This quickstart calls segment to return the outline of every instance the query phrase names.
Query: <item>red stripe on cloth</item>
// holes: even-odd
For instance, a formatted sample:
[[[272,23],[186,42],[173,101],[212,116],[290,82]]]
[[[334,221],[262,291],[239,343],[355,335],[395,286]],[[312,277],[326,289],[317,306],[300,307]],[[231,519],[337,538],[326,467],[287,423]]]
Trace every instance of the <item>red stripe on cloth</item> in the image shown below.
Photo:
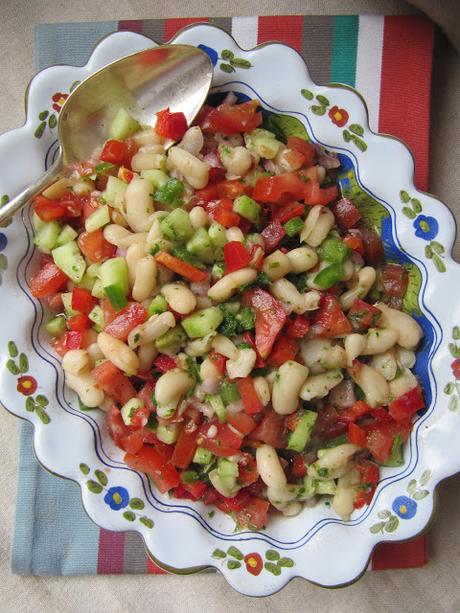
[[[125,535],[121,532],[113,532],[101,528],[99,535],[98,561],[97,564],[97,574],[122,574],[124,570],[123,566],[124,558],[124,547]]]
[[[302,16],[261,16],[258,21],[258,44],[269,41],[279,41],[293,46],[296,50],[301,51],[302,47],[302,30],[303,20]]]
[[[383,543],[376,547],[372,557],[372,570],[382,570],[393,569],[414,568],[424,566],[427,562],[427,538],[423,536],[410,541],[401,543]]]
[[[429,123],[432,56],[434,33],[433,23],[423,16],[385,16],[381,85],[379,131],[397,136],[408,144],[416,160],[415,171],[416,169],[415,183],[420,189],[428,190],[429,174]]]
[[[150,574],[168,574],[164,570],[159,567],[153,562],[149,556],[147,556],[147,573]]]
[[[164,40],[167,41],[171,38],[181,29],[186,26],[190,24],[202,22],[207,22],[210,20],[207,18],[177,18],[169,19],[165,20],[164,29]]]
[[[142,34],[143,22],[142,20],[120,20],[118,23],[118,31],[129,31]]]

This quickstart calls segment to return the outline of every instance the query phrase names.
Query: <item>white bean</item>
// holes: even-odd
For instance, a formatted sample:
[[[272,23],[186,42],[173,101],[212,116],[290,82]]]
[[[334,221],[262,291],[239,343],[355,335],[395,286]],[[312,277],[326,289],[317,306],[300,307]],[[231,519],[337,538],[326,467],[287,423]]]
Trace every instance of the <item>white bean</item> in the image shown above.
[[[184,394],[192,388],[194,384],[194,379],[188,373],[176,368],[170,370],[162,375],[157,381],[155,388],[155,396],[158,406],[164,412],[173,412]]]
[[[225,144],[219,146],[219,154],[223,165],[227,171],[227,174],[233,178],[242,177],[249,171],[253,163],[253,159],[249,151],[244,146],[230,147]]]
[[[411,368],[415,365],[416,361],[416,356],[414,351],[402,348],[403,347],[396,347],[396,359],[400,365],[404,368]]]
[[[88,353],[85,349],[77,349],[75,350],[70,350],[66,352],[62,359],[62,366],[65,372],[78,376],[82,371],[89,369],[90,365],[90,359]]]
[[[300,240],[307,243],[310,247],[317,247],[321,244],[335,224],[335,217],[331,210],[324,206],[317,205],[312,207],[305,220],[303,229],[300,234]]]
[[[213,361],[208,358],[203,360],[200,366],[200,376],[203,381],[210,378],[221,378],[222,376],[220,372],[217,368]]]
[[[212,340],[217,333],[213,332],[204,337],[189,341],[185,349],[186,354],[193,357],[205,356],[211,349],[212,347]]]
[[[392,329],[396,331],[398,335],[398,344],[405,349],[415,349],[419,342],[423,336],[423,331],[419,324],[408,314],[398,310],[390,308],[383,303],[378,303],[377,306],[382,311],[382,315],[378,323],[379,326]]]
[[[269,385],[265,378],[261,376],[253,378],[254,387],[258,397],[262,405],[265,406],[270,402],[271,394]]]
[[[293,156],[292,153],[293,153],[292,149],[283,146],[280,149],[276,156],[275,155],[274,161],[283,171],[288,173],[297,171],[303,166],[303,162],[300,156]]]
[[[147,321],[135,327],[128,335],[128,345],[133,349],[137,348],[138,346],[150,343],[176,325],[175,316],[169,311],[164,312],[164,313],[152,315]]]
[[[343,380],[343,375],[340,369],[334,369],[322,374],[318,374],[307,378],[300,391],[300,397],[304,400],[309,401],[318,398],[324,398],[330,391]]]
[[[145,151],[139,150],[133,157],[131,161],[131,166],[132,170],[139,172],[143,170],[164,169],[166,163],[166,159],[165,155],[159,152],[149,151]],[[154,147],[159,147],[164,153],[164,149],[159,145],[154,145]]]
[[[196,206],[191,209],[189,213],[189,217],[192,227],[196,230],[202,227],[206,227],[208,224],[208,216],[204,208],[200,206]]]
[[[74,183],[72,187],[73,193],[78,196],[84,196],[88,195],[95,190],[95,182],[89,179],[85,179],[81,178]]]
[[[148,231],[149,227],[149,218],[154,209],[153,204],[153,199],[151,195],[152,187],[149,181],[139,178],[134,178],[128,185],[125,193],[126,211],[126,218],[130,227],[136,232],[141,232]]]
[[[104,358],[104,355],[100,349],[97,343],[98,342],[92,342],[86,349],[87,352],[89,357],[90,367],[93,368],[96,364],[96,362]]]
[[[243,285],[253,282],[257,276],[257,271],[250,268],[244,268],[228,274],[227,274],[215,283],[208,291],[208,297],[215,302],[225,302]]]
[[[230,359],[237,360],[239,356],[239,350],[232,341],[228,338],[222,335],[217,334],[212,340],[211,345],[213,349],[217,352]]]
[[[302,510],[302,505],[299,501],[295,501],[288,503],[281,511],[284,517],[293,517],[298,515]]]
[[[345,350],[339,345],[333,345],[331,340],[325,339],[303,339],[300,345],[300,350],[304,364],[308,367],[312,374],[318,374],[330,369],[339,368],[344,368],[346,365],[346,357]]]
[[[152,295],[156,286],[156,281],[157,265],[155,260],[150,254],[137,261],[135,272],[135,279],[132,290],[132,296],[135,301],[142,302]]]
[[[293,307],[293,311],[298,314],[301,314],[307,311],[307,301],[306,294],[301,294],[297,289],[294,284],[286,279],[282,278],[274,281],[270,289],[271,293],[282,302]]]
[[[179,283],[172,283],[164,285],[161,289],[161,292],[172,309],[182,315],[186,315],[192,312],[196,307],[196,298],[192,291],[184,285]]]
[[[136,278],[136,274],[138,262],[147,255],[144,243],[137,242],[130,245],[127,250],[125,256],[126,262],[128,269],[128,273],[130,285],[132,287],[134,286]]]
[[[360,477],[358,469],[354,468],[338,479],[336,492],[333,498],[332,505],[335,511],[344,521],[348,521],[354,509],[354,504],[356,487],[360,482]]]
[[[389,384],[390,390],[390,394],[392,398],[397,398],[405,394],[417,386],[418,382],[414,374],[407,368],[405,368],[402,374],[392,380]]]
[[[344,340],[344,346],[347,358],[347,364],[350,368],[352,365],[354,360],[362,353],[366,346],[366,338],[362,335],[355,333],[346,336]]]
[[[67,386],[76,392],[85,406],[92,408],[98,407],[104,401],[104,392],[97,387],[97,382],[89,370],[83,371],[78,375],[72,374],[70,372],[66,372],[65,381]]]
[[[238,227],[231,227],[226,230],[226,235],[227,241],[232,242],[230,241],[235,241],[243,243],[244,241],[244,235],[240,228]]]
[[[158,356],[158,351],[155,346],[153,342],[149,344],[145,344],[140,346],[137,353],[139,361],[139,372],[147,372],[152,368],[154,359]]]
[[[209,166],[205,163],[187,151],[176,146],[169,149],[168,159],[177,170],[184,175],[184,177],[191,186],[196,189],[202,189],[207,185],[209,177]]]
[[[257,469],[262,480],[266,485],[272,488],[277,489],[286,487],[287,483],[287,479],[279,459],[275,448],[267,444],[264,444],[256,449],[256,457]]]
[[[117,224],[110,224],[104,227],[103,232],[104,238],[110,243],[120,248],[125,244],[124,241],[127,238],[133,236],[133,233]]]
[[[311,247],[305,246],[304,247],[300,247],[290,250],[286,255],[289,260],[290,260],[293,273],[301,273],[311,269],[315,267],[318,261],[318,256],[316,252]]]
[[[186,131],[182,139],[178,145],[181,148],[196,156],[200,153],[202,149],[204,144],[204,140],[202,132],[200,126],[193,126]]]
[[[361,355],[374,355],[382,353],[392,348],[397,341],[398,335],[396,331],[389,328],[369,328],[365,337],[366,343]]]
[[[132,375],[136,373],[138,369],[139,363],[138,357],[132,349],[122,341],[111,336],[105,332],[101,332],[98,334],[97,341],[99,347],[106,358],[112,361],[115,366],[129,375]]]
[[[385,352],[374,356],[371,361],[370,365],[376,370],[388,381],[390,381],[395,378],[397,370],[397,364],[394,352],[392,348],[391,350]]]
[[[316,462],[308,467],[308,474],[317,479],[326,480],[339,478],[348,473],[352,466],[352,459],[355,453],[361,450],[359,446],[347,443],[326,450]]]
[[[340,300],[343,310],[349,310],[355,299],[358,298],[362,299],[367,295],[375,281],[376,277],[376,272],[374,268],[369,266],[365,266],[358,273],[358,280],[354,287],[340,295]]]
[[[290,360],[281,365],[278,370],[277,375],[273,384],[272,395],[272,402],[273,408],[278,414],[285,415],[291,414],[297,409],[299,402],[299,393],[304,383],[308,376],[308,368],[294,361]]]
[[[353,369],[352,376],[355,382],[359,385],[366,397],[366,401],[370,406],[374,407],[388,404],[390,392],[389,386],[385,378],[379,372],[369,365],[355,362]]]
[[[279,250],[276,250],[264,259],[262,270],[268,277],[272,281],[274,281],[282,278],[292,270],[292,265],[288,256]]]
[[[247,377],[254,367],[257,357],[256,352],[251,348],[243,348],[238,350],[238,356],[234,359],[231,358],[227,360],[226,365],[227,374],[231,379]]]
[[[162,137],[159,136],[154,129],[150,128],[140,131],[133,135],[133,139],[138,146],[144,146],[148,145],[161,144],[163,141]]]

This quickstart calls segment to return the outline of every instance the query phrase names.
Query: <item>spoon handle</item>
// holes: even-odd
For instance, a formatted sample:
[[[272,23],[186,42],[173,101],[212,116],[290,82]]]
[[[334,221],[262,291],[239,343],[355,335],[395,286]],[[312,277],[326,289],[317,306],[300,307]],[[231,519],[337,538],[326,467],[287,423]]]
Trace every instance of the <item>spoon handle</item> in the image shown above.
[[[60,153],[56,161],[39,179],[6,204],[0,208],[0,223],[4,222],[14,215],[18,211],[24,207],[33,197],[45,189],[57,177],[63,166],[62,153]]]

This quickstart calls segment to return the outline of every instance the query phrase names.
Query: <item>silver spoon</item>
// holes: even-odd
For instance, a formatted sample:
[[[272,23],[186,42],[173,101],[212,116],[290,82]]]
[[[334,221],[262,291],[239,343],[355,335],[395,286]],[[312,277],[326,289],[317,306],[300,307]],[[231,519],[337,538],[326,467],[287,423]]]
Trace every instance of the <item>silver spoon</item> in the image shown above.
[[[211,84],[213,69],[208,55],[198,48],[187,45],[164,45],[138,52],[113,62],[82,81],[69,96],[61,110],[58,121],[59,155],[53,166],[34,183],[0,209],[0,223],[8,219],[57,178],[64,166],[88,159],[96,147],[102,145],[107,138],[110,122],[120,109],[124,108],[143,125],[152,125],[156,112],[168,107],[174,112],[183,112],[189,125],[195,117],[206,99]],[[171,140],[164,147],[171,146]]]

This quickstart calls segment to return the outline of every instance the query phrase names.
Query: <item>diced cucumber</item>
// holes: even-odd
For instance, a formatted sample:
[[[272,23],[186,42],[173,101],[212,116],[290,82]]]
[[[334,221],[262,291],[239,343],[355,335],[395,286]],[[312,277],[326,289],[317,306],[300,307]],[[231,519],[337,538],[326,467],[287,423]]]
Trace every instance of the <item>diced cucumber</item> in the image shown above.
[[[90,290],[91,291],[93,287],[96,280],[94,277],[91,277],[85,272],[82,279],[78,285],[78,287],[79,287]]]
[[[242,195],[237,197],[234,201],[233,206],[233,211],[251,222],[256,224],[259,222],[261,214],[261,206],[253,199],[246,195]]]
[[[232,403],[238,402],[240,400],[240,396],[238,390],[237,385],[228,381],[224,379],[220,385],[219,392],[223,402],[226,406]]]
[[[218,460],[217,469],[218,473],[221,478],[228,478],[232,477],[236,479],[238,475],[238,464],[224,457],[220,457]]]
[[[94,263],[90,265],[86,268],[86,273],[89,277],[94,278],[98,277],[100,268],[100,264]]]
[[[300,411],[296,427],[293,432],[289,435],[287,449],[301,453],[309,440],[318,415],[315,411],[304,410],[306,411]]]
[[[75,310],[74,310],[71,305],[72,301],[72,292],[66,292],[61,294],[61,296],[64,308],[65,313],[67,317],[71,317],[77,314],[79,312]]]
[[[33,216],[33,224],[35,232],[38,232],[47,222],[43,221],[34,211]]]
[[[341,263],[333,263],[320,270],[315,276],[313,280],[315,285],[322,289],[328,289],[332,287],[341,281],[344,275],[343,267]]]
[[[88,315],[89,319],[94,322],[96,331],[102,331],[105,325],[105,321],[103,309],[99,305],[95,305]]]
[[[64,315],[60,315],[55,317],[46,323],[45,328],[46,330],[51,336],[55,337],[59,336],[64,333],[66,329],[66,324]]]
[[[245,134],[244,138],[247,149],[266,159],[272,159],[276,157],[282,143],[276,139],[275,134],[265,129],[258,128]]]
[[[209,472],[209,479],[211,483],[218,492],[224,496],[229,498],[234,497],[239,490],[240,486],[236,484],[236,479],[232,477],[221,478],[218,472],[218,469],[214,469]]]
[[[128,184],[114,176],[109,176],[108,179],[105,191],[101,195],[104,200],[111,206],[117,208],[119,207],[124,199],[125,194]]]
[[[187,212],[182,209],[178,208],[169,213],[160,223],[161,231],[163,235],[171,240],[182,243],[186,243],[194,234],[194,230]]]
[[[298,216],[293,218],[286,222],[283,226],[284,230],[289,237],[293,237],[301,231],[304,226],[304,222],[301,217]]]
[[[204,465],[210,464],[214,456],[213,455],[210,451],[206,449],[201,447],[197,447],[192,462],[197,464]]]
[[[316,480],[315,485],[316,494],[321,495],[334,495],[336,491],[337,487],[336,482],[332,479],[328,480]]]
[[[166,311],[168,307],[168,303],[163,296],[159,294],[153,299],[148,308],[148,316],[150,317],[156,314],[160,314]]]
[[[208,395],[207,400],[213,409],[219,420],[221,422],[225,423],[227,420],[227,411],[224,405],[222,398],[218,395]]]
[[[222,321],[224,317],[222,311],[217,307],[210,307],[199,311],[183,319],[181,323],[187,334],[191,338],[198,338],[203,337],[210,333],[215,331]]]
[[[156,435],[158,439],[167,444],[172,444],[176,442],[178,438],[180,430],[178,424],[169,424],[167,425],[158,425],[156,432]]]
[[[61,231],[57,239],[56,246],[60,246],[65,244],[77,238],[78,234],[70,225],[66,224]]]
[[[311,498],[316,495],[317,480],[315,479],[311,476],[308,475],[304,477],[304,484],[303,482],[304,490],[303,495],[302,495],[301,499],[306,500],[306,499]]]
[[[106,295],[115,309],[119,310],[126,305],[126,296],[129,291],[129,280],[127,264],[125,258],[121,257],[116,257],[108,260],[101,264],[99,272],[100,278]]]
[[[211,274],[214,279],[218,279],[222,278],[225,272],[225,266],[223,262],[216,262],[213,266],[211,272]]]
[[[85,224],[85,228],[87,232],[92,232],[110,223],[110,214],[108,205],[103,205],[98,208],[86,219]]]
[[[71,241],[63,245],[52,250],[52,254],[54,262],[58,268],[62,270],[73,282],[78,284],[81,280],[86,269],[86,263],[84,258],[81,253],[77,244],[75,241]]]
[[[53,250],[57,243],[59,235],[61,231],[61,227],[59,223],[55,221],[48,222],[42,222],[44,223],[38,231],[34,239],[34,244],[36,245],[40,252],[48,254]]]
[[[141,178],[143,178],[150,182],[153,190],[166,184],[170,178],[164,171],[156,169],[151,170],[142,170],[140,174]]]
[[[91,295],[99,299],[102,299],[106,297],[102,282],[99,278],[96,278],[95,282],[91,291]]]
[[[125,425],[129,426],[132,425],[132,420],[137,410],[143,406],[143,402],[137,398],[132,398],[126,402],[121,409],[121,415]]]
[[[350,251],[346,244],[339,238],[332,236],[330,236],[323,241],[318,249],[318,254],[321,260],[339,264],[344,262]]]
[[[203,262],[208,263],[213,263],[214,259],[213,245],[206,229],[202,227],[197,230],[192,238],[187,242],[186,246],[187,250]]]
[[[214,249],[222,249],[227,242],[226,231],[225,227],[215,221],[213,221],[210,226],[208,230],[208,234]]]
[[[183,483],[193,483],[200,480],[200,476],[196,470],[184,470],[181,474],[181,479]]]
[[[124,109],[122,107],[117,113],[112,121],[109,131],[109,134],[112,139],[122,140],[132,135],[140,129],[140,125],[138,121]]]
[[[395,467],[400,466],[404,464],[404,446],[403,441],[399,433],[395,438],[392,447],[390,456],[388,460],[384,463],[378,463],[385,466]]]
[[[187,337],[184,331],[180,325],[178,325],[168,331],[159,337],[155,341],[155,346],[159,351],[167,349],[171,349],[179,347],[185,343],[187,339]]]

